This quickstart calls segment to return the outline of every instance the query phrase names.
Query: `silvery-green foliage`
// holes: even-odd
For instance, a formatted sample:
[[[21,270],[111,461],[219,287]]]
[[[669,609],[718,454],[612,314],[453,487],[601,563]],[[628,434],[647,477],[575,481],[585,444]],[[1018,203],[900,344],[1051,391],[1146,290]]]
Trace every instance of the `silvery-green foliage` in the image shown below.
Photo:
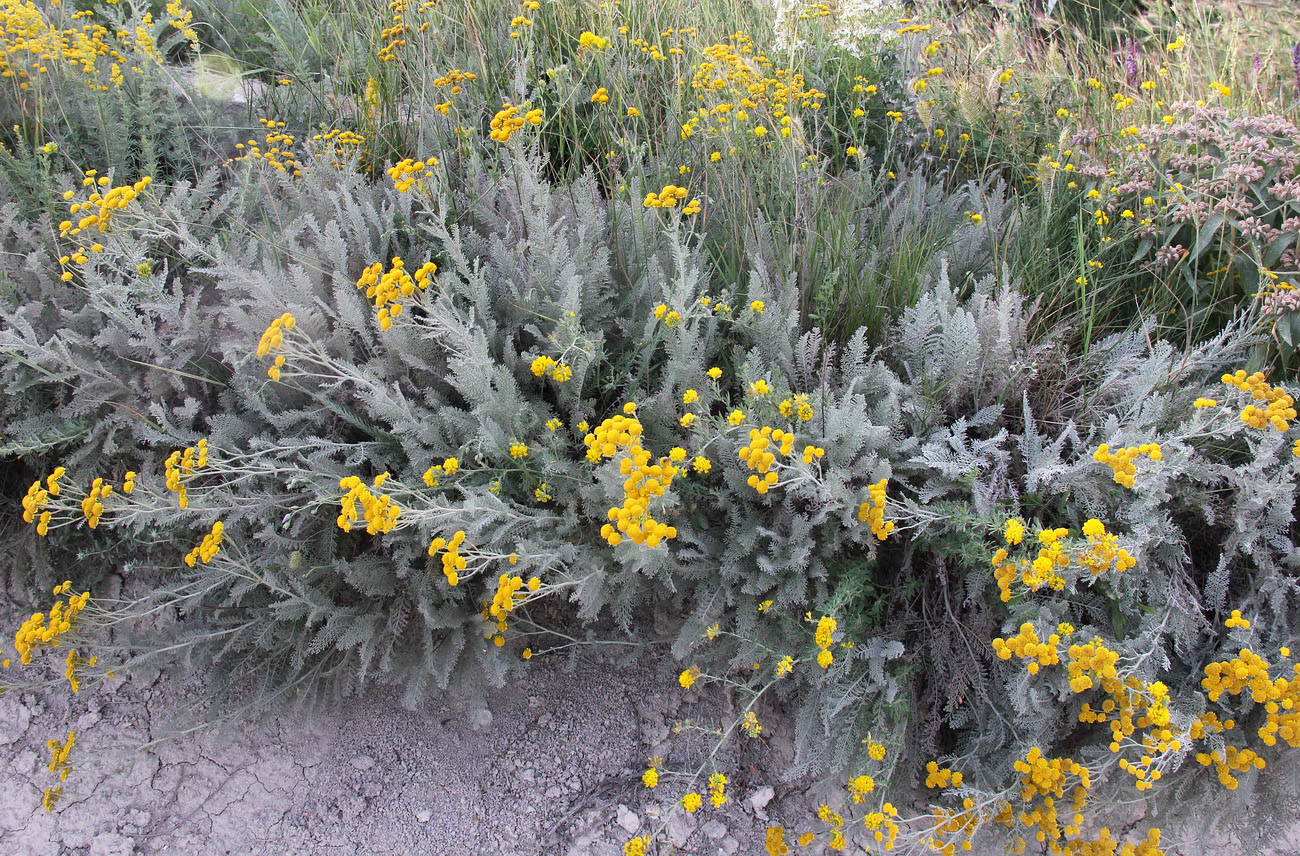
[[[1273,647],[1295,637],[1294,469],[1288,441],[1244,426],[1233,408],[1191,409],[1191,403],[1244,361],[1252,334],[1240,326],[1183,353],[1133,331],[1070,358],[1030,335],[1033,307],[1018,294],[1011,270],[957,287],[938,259],[928,287],[879,344],[861,330],[836,345],[801,327],[797,276],[754,240],[745,283],[717,283],[685,217],[640,205],[642,187],[608,198],[590,178],[559,187],[542,179],[538,158],[511,147],[498,174],[471,163],[455,182],[406,195],[328,157],[305,160],[301,180],[252,166],[170,187],[159,181],[69,286],[61,283],[49,226],[0,215],[5,247],[0,341],[6,390],[0,436],[38,477],[63,462],[75,484],[140,471],[136,496],[112,500],[98,531],[78,523],[53,530],[47,545],[92,556],[110,542],[130,549],[132,569],[153,569],[163,579],[152,599],[128,611],[177,606],[172,640],[135,642],[208,667],[232,689],[277,697],[354,692],[374,680],[399,685],[412,706],[437,686],[503,681],[524,646],[547,649],[547,627],[578,636],[594,621],[645,641],[652,607],[676,617],[667,640],[680,660],[768,679],[781,654],[804,660],[775,691],[797,710],[794,775],[843,773],[859,763],[863,729],[891,735],[893,766],[950,751],[978,782],[1002,779],[1024,747],[1082,740],[1059,675],[1032,679],[992,655],[989,640],[1028,619],[1046,628],[1067,620],[1136,659],[1144,680],[1164,679],[1190,710],[1200,664],[1230,649],[1220,630],[1225,607],[1258,615],[1253,644]],[[987,560],[1007,515],[1055,528],[1101,517],[1140,562],[1125,575],[1000,601]],[[652,509],[678,533],[663,546],[610,545],[599,534],[626,489],[618,461],[589,462],[578,423],[591,427],[635,401],[645,447],[657,459],[676,446],[710,461],[709,473],[681,472]],[[410,294],[393,329],[382,330],[356,280],[366,266],[399,256],[411,271],[427,260],[440,266],[428,289]],[[382,475],[402,515],[389,533],[340,529],[340,478]],[[760,496],[738,451],[761,425],[795,431],[798,440],[777,488]],[[546,597],[511,614],[501,648],[483,614],[501,572],[540,579]],[[193,476],[188,509],[161,488],[164,458],[206,437],[213,463]],[[459,530],[484,559],[484,571],[450,587],[426,545]],[[1092,450],[1155,441],[1165,449],[1161,462],[1141,460],[1136,490],[1120,488]],[[263,330],[286,311],[297,319],[279,383],[255,353]],[[881,542],[858,516],[869,486],[885,478],[893,534]],[[190,572],[179,559],[220,518],[227,539],[215,564]],[[808,620],[834,613],[842,631],[830,668],[818,669]],[[566,362],[574,376],[561,383],[531,371],[538,356]],[[430,488],[421,475],[450,456],[462,471]],[[781,413],[781,401],[805,394],[814,414],[807,422]],[[714,623],[734,633],[726,643],[701,640]],[[826,450],[820,462],[802,462],[804,444]]]

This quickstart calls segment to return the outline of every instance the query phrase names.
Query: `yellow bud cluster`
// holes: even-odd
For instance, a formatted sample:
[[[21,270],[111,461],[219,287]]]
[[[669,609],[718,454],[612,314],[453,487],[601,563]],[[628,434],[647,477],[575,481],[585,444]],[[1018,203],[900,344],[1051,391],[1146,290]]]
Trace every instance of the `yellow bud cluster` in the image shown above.
[[[548,376],[557,382],[565,382],[572,378],[572,368],[564,362],[557,361],[547,356],[539,356],[531,362],[531,372],[538,377]]]
[[[258,359],[264,358],[272,352],[280,350],[283,346],[285,332],[293,330],[296,325],[296,320],[291,313],[286,312],[271,322],[259,341],[257,352]],[[271,368],[268,369],[268,375],[272,380],[279,381],[285,359],[284,355],[277,355]]]
[[[540,109],[530,110],[521,116],[518,107],[508,102],[503,102],[501,109],[495,114],[490,123],[490,138],[502,143],[506,142],[527,123],[536,126],[541,124],[543,116]]]
[[[72,237],[93,226],[100,232],[106,232],[116,212],[121,211],[152,183],[152,177],[146,176],[134,183],[111,187],[104,193],[93,191],[84,202],[74,202],[69,205],[69,214],[81,215],[74,224],[70,219],[59,223],[60,237]],[[96,180],[89,171],[82,184],[89,187],[105,186],[111,182],[106,175]]]
[[[33,652],[43,647],[59,647],[60,637],[70,632],[77,622],[77,617],[84,609],[89,598],[89,591],[78,595],[71,595],[65,605],[62,600],[56,601],[49,611],[48,619],[43,613],[35,613],[15,632],[14,643],[23,665],[30,664]],[[52,591],[56,595],[67,594],[71,588],[71,581],[66,581]]]
[[[1055,665],[1061,662],[1057,646],[1060,640],[1058,634],[1051,634],[1046,642],[1040,639],[1032,623],[1026,622],[1021,625],[1017,634],[1009,639],[995,638],[991,644],[999,659],[1008,660],[1013,656],[1031,660],[1027,664],[1027,669],[1030,674],[1036,674],[1042,665]]]
[[[855,777],[848,782],[847,786],[849,793],[855,804],[859,804],[863,802],[868,794],[875,790],[875,782],[872,776],[864,774]]]
[[[201,543],[190,551],[184,558],[185,563],[192,568],[198,563],[209,563],[219,551],[223,540],[224,524],[220,521],[215,521],[210,532],[206,534]]]
[[[897,809],[889,802],[885,802],[879,811],[867,813],[863,819],[864,827],[873,833],[876,842],[884,844],[884,850],[892,850],[900,828],[896,820],[898,813]]]
[[[80,681],[77,670],[83,666],[94,667],[97,663],[97,657],[93,656],[88,659],[82,658],[77,650],[73,648],[65,659],[65,677],[68,681],[72,693],[77,694],[80,688]]]
[[[75,731],[70,731],[65,742],[52,739],[47,742],[47,747],[51,752],[51,759],[47,766],[48,771],[59,776],[60,781],[66,781],[71,769],[69,758],[70,753],[75,743]]]
[[[924,786],[931,788],[937,788],[960,787],[963,782],[963,774],[948,768],[941,768],[936,761],[929,761],[927,765],[927,778]]]
[[[338,526],[345,531],[351,531],[353,523],[359,520],[357,505],[361,506],[363,516],[367,524],[366,531],[371,535],[390,532],[396,524],[401,508],[392,502],[390,495],[381,493],[377,497],[356,475],[340,479],[339,486],[346,491],[341,500],[342,512],[337,519]],[[389,473],[385,472],[376,477],[371,487],[379,488],[387,479]]]
[[[1256,704],[1262,704],[1272,699],[1277,689],[1269,675],[1269,663],[1248,648],[1242,648],[1237,658],[1231,660],[1208,663],[1205,668],[1205,677],[1200,684],[1208,693],[1210,701],[1218,701],[1223,694],[1239,695],[1249,690]]]
[[[894,531],[895,525],[893,521],[886,522],[884,518],[886,499],[886,492],[887,478],[882,478],[880,481],[868,487],[869,500],[861,503],[858,510],[858,520],[869,524],[872,532],[879,540],[883,541]]]
[[[387,169],[387,173],[394,183],[395,189],[399,192],[406,193],[419,179],[434,175],[433,169],[438,163],[437,158],[430,158],[426,160],[416,160],[409,158],[405,158]]]
[[[761,495],[767,493],[770,488],[778,484],[780,475],[773,467],[776,462],[776,454],[768,450],[774,446],[781,455],[789,456],[792,452],[795,434],[763,425],[762,429],[750,429],[749,434],[749,444],[738,449],[738,456],[752,472],[746,483]]]
[[[1069,661],[1067,668],[1069,684],[1073,692],[1082,693],[1096,686],[1105,688],[1122,685],[1116,665],[1118,661],[1118,653],[1108,648],[1098,637],[1088,643],[1071,645],[1067,650]],[[1105,721],[1104,716],[1094,721]]]
[[[675,208],[679,201],[685,199],[688,193],[686,188],[669,184],[662,187],[658,193],[652,192],[647,194],[642,202],[645,208]]]
[[[1112,453],[1108,444],[1102,443],[1092,456],[1095,461],[1106,464],[1112,468],[1114,481],[1130,489],[1134,487],[1136,471],[1135,459],[1144,453],[1153,461],[1161,461],[1162,453],[1158,443],[1146,443],[1139,446],[1121,448]]]
[[[104,483],[102,478],[97,477],[93,481],[89,491],[81,503],[82,512],[87,521],[87,525],[91,528],[96,528],[104,510],[103,500],[110,496],[113,489],[111,485]]]
[[[1221,377],[1222,382],[1249,393],[1254,400],[1268,402],[1262,410],[1251,403],[1241,411],[1240,417],[1243,422],[1257,429],[1262,430],[1269,425],[1279,431],[1288,431],[1290,421],[1295,419],[1297,415],[1294,398],[1282,387],[1270,387],[1263,372],[1256,372],[1248,376],[1244,370],[1239,370],[1234,374],[1226,374]]]
[[[168,490],[177,494],[180,508],[184,509],[188,507],[187,487],[181,481],[207,464],[208,458],[207,439],[201,439],[195,446],[172,452],[165,462],[165,484]]]
[[[137,474],[135,471],[127,471],[124,476],[124,479],[122,487],[122,492],[127,495],[131,494],[135,487],[135,482]]]
[[[458,459],[454,457],[447,457],[442,463],[431,466],[423,475],[423,481],[429,487],[437,487],[440,483],[441,476],[454,476],[460,469],[460,463]]]
[[[464,542],[466,535],[465,531],[457,530],[449,541],[440,536],[434,538],[429,545],[427,553],[431,558],[442,552],[441,562],[444,575],[449,585],[456,586],[459,581],[459,572],[465,570],[467,566],[467,560],[461,555],[459,548]]]
[[[432,261],[424,263],[412,276],[405,271],[403,259],[395,256],[391,261],[391,267],[385,273],[382,262],[377,262],[365,268],[357,282],[357,289],[364,288],[366,297],[372,301],[377,311],[377,320],[382,330],[390,329],[394,319],[404,311],[399,298],[412,296],[417,288],[427,290],[431,277],[437,272],[437,265]]]

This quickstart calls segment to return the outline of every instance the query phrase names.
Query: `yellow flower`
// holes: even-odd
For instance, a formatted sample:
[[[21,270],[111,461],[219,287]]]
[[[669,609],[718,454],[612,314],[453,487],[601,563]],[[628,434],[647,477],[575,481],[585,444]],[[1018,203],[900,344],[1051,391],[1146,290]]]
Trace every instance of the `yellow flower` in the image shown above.
[[[764,137],[768,132],[766,127],[762,125],[757,125],[753,130],[753,134],[758,137]]]
[[[743,411],[735,408],[728,416],[728,422],[733,426],[738,426],[745,420],[745,415]]]
[[[657,769],[652,766],[644,771],[642,775],[643,784],[648,788],[653,788],[657,786],[659,774]]]
[[[689,813],[693,813],[699,809],[702,803],[702,798],[700,794],[696,792],[689,792],[682,797],[681,804],[684,810]]]
[[[1004,529],[1004,539],[1008,545],[1017,545],[1021,543],[1025,534],[1025,530],[1023,522],[1015,518],[1011,518],[1006,521]]]
[[[527,457],[529,450],[526,444],[520,443],[515,443],[509,446],[509,453],[513,459],[522,459]]]
[[[701,674],[701,670],[697,667],[692,667],[682,671],[679,677],[679,683],[682,688],[690,689]]]
[[[692,467],[697,473],[706,474],[711,470],[712,465],[710,460],[702,456],[697,456],[692,463]]]
[[[818,653],[817,662],[820,667],[824,669],[828,668],[833,661],[833,654],[828,648]]]
[[[753,300],[750,305],[750,309],[757,314],[762,314],[765,309],[765,303],[761,300]]]

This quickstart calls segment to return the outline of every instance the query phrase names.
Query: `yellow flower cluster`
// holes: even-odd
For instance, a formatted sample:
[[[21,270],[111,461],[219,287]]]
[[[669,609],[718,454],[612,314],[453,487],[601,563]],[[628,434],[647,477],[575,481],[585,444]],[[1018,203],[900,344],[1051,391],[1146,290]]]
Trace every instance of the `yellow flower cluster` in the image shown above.
[[[777,68],[767,56],[754,50],[753,41],[748,35],[738,32],[727,42],[704,47],[702,61],[693,67],[690,84],[701,104],[681,128],[681,139],[688,139],[698,132],[713,137],[734,128],[761,137],[766,135],[768,121],[778,126],[782,137],[792,137],[794,124],[790,113],[797,108],[818,109],[826,95],[807,84],[803,75],[786,68]]]
[[[719,807],[726,803],[728,799],[725,790],[727,779],[725,775],[721,773],[713,773],[709,779],[709,790],[710,800],[713,807]]]
[[[580,51],[584,50],[593,51],[600,51],[609,46],[609,40],[599,36],[589,31],[583,31],[579,37],[579,45]]]
[[[694,666],[682,671],[679,676],[679,685],[685,689],[690,689],[701,674],[701,668]]]
[[[427,289],[430,279],[437,270],[437,265],[431,261],[425,263],[418,268],[413,277],[405,271],[403,260],[399,257],[393,257],[389,270],[385,272],[380,261],[365,268],[357,282],[357,289],[365,288],[366,297],[372,301],[377,311],[377,320],[383,330],[390,330],[393,320],[404,310],[399,298],[411,296],[417,288],[421,290]]]
[[[258,120],[264,127],[263,142],[250,137],[246,142],[235,143],[235,147],[240,154],[224,162],[222,166],[230,166],[237,162],[264,162],[279,171],[292,174],[296,177],[301,176],[301,165],[293,148],[298,138],[284,130],[285,121],[263,118]]]
[[[1057,645],[1061,638],[1053,632],[1045,642],[1039,638],[1032,623],[1026,622],[1021,625],[1017,634],[1009,639],[995,638],[991,644],[999,659],[1008,660],[1013,656],[1031,660],[1026,665],[1029,674],[1037,674],[1042,665],[1057,665],[1060,661]]]
[[[799,393],[790,398],[783,399],[778,405],[778,409],[782,416],[786,418],[796,417],[803,422],[807,422],[813,419],[815,415],[814,409],[809,401],[807,393]],[[754,301],[750,308],[759,307],[755,310],[761,314],[763,307],[763,301]]]
[[[297,321],[291,313],[285,312],[279,317],[272,321],[260,339],[257,351],[258,359],[264,358],[272,352],[280,350],[283,346],[285,333],[294,329]],[[277,354],[272,365],[268,370],[268,376],[275,381],[279,381],[285,360],[284,354]]]
[[[152,177],[146,176],[134,183],[110,187],[111,181],[109,176],[96,177],[96,170],[87,170],[81,184],[88,187],[109,187],[103,192],[95,190],[83,201],[71,202],[68,212],[72,215],[81,215],[76,221],[66,220],[59,223],[60,237],[72,237],[93,226],[102,233],[107,231],[116,212],[123,210],[152,183]],[[64,199],[72,199],[75,191],[65,191]]]
[[[188,495],[186,485],[181,482],[208,463],[208,447],[206,439],[200,439],[195,446],[187,447],[182,451],[173,451],[165,461],[165,485],[168,490],[178,495],[178,504],[181,509],[188,508]]]
[[[884,517],[886,501],[886,492],[887,478],[884,478],[868,487],[868,501],[861,503],[858,510],[858,522],[868,522],[872,532],[879,540],[884,541],[894,530],[896,524],[892,521],[885,521]]]
[[[396,524],[401,508],[393,503],[389,495],[382,493],[377,496],[356,476],[349,476],[340,480],[339,487],[346,491],[341,500],[342,511],[337,520],[338,526],[345,531],[351,531],[353,523],[359,520],[357,507],[360,503],[363,517],[367,524],[366,531],[372,535],[390,532]],[[371,487],[376,489],[382,486],[387,479],[389,474],[385,472],[376,477]]]
[[[1224,695],[1235,696],[1249,693],[1254,704],[1263,706],[1265,713],[1265,722],[1256,732],[1267,746],[1275,746],[1279,737],[1293,748],[1300,748],[1300,664],[1293,664],[1291,677],[1270,678],[1268,662],[1249,649],[1241,649],[1236,659],[1207,664],[1202,685],[1212,701],[1217,701]],[[1230,729],[1233,723],[1230,719],[1222,725]],[[1288,658],[1290,651],[1284,648],[1281,655]]]
[[[432,465],[423,475],[423,480],[428,487],[435,487],[439,486],[442,476],[454,476],[460,470],[460,463],[458,459],[454,457],[448,457],[440,464]]]
[[[650,843],[650,839],[644,836],[637,836],[624,844],[623,851],[624,856],[647,856],[647,848]]]
[[[657,192],[651,192],[646,195],[643,201],[643,206],[647,208],[675,208],[679,201],[687,198],[688,192],[686,188],[669,184],[664,186]]]
[[[533,109],[520,116],[518,107],[508,102],[503,102],[501,109],[496,113],[490,123],[490,138],[502,143],[506,142],[527,123],[536,126],[541,124],[543,117],[541,109]]]
[[[848,791],[855,804],[859,804],[863,802],[868,794],[875,790],[875,781],[870,775],[862,774],[851,779],[847,784]]]
[[[896,820],[899,812],[891,802],[884,802],[880,811],[867,813],[863,819],[864,827],[873,833],[875,841],[883,844],[886,851],[892,850],[899,832],[899,826]]]
[[[670,310],[666,304],[660,304],[655,307],[653,314],[655,318],[664,322],[665,326],[672,327],[682,322],[682,316],[675,310]]]
[[[1103,523],[1096,519],[1089,519],[1082,528],[1083,533],[1088,539],[1088,546],[1078,557],[1077,562],[1093,575],[1112,570],[1121,573],[1136,566],[1136,559],[1123,548],[1117,547],[1118,536],[1107,532]]]
[[[830,649],[834,641],[834,635],[838,627],[836,620],[829,616],[824,616],[819,619],[815,632],[814,642],[820,649],[817,659],[818,665],[823,669],[828,668],[833,661],[833,654]]]
[[[659,782],[659,774],[658,765],[662,760],[657,756],[651,759],[650,765],[643,773],[641,779],[646,788],[656,788]]]
[[[25,0],[5,0],[0,6],[0,77],[16,82],[20,90],[29,89],[35,76],[65,71],[92,91],[109,91],[105,79],[118,88],[124,83],[123,67],[142,75],[145,63],[161,65],[163,58],[157,47],[152,14],[146,12],[133,31],[94,22],[91,11],[72,12],[71,19],[84,21],[79,27],[59,28],[52,26],[46,17],[44,5]]]
[[[954,856],[959,846],[962,851],[971,851],[973,837],[986,818],[982,813],[971,810],[975,807],[973,798],[967,797],[963,801],[961,810],[951,810],[938,807],[934,809],[934,820],[930,836],[925,840],[932,852],[945,856]]]
[[[193,569],[197,563],[210,563],[219,551],[223,540],[224,524],[220,521],[215,521],[210,532],[206,534],[201,543],[190,551],[184,558],[185,563]]]
[[[533,360],[530,367],[533,374],[538,377],[548,376],[557,382],[566,382],[572,378],[572,368],[567,364],[547,356],[539,356]]]
[[[84,609],[89,598],[89,591],[78,595],[70,595],[66,604],[61,600],[56,601],[50,609],[48,617],[41,613],[35,613],[15,632],[14,643],[22,664],[30,664],[33,652],[44,647],[58,647],[61,642],[60,637],[70,632],[77,622],[77,617]],[[66,581],[53,589],[53,594],[58,595],[69,593],[72,582]]]
[[[31,523],[35,522],[38,535],[43,536],[47,535],[52,516],[50,511],[46,510],[51,496],[59,496],[61,492],[59,481],[66,473],[66,469],[59,465],[46,477],[44,488],[40,479],[33,481],[22,500],[23,516],[24,522]]]
[[[1262,409],[1252,404],[1246,406],[1240,413],[1241,420],[1254,428],[1262,430],[1269,425],[1281,432],[1288,430],[1290,423],[1297,415],[1294,398],[1282,387],[1269,385],[1264,374],[1258,371],[1248,376],[1244,370],[1239,370],[1234,374],[1224,374],[1221,379],[1223,383],[1233,386],[1244,392],[1248,392],[1255,401],[1267,401],[1266,406]]]
[[[490,604],[486,606],[483,615],[485,620],[495,622],[495,632],[490,637],[497,648],[506,644],[503,634],[507,628],[507,615],[527,600],[529,595],[519,593],[526,587],[529,593],[537,592],[541,586],[541,580],[535,576],[525,583],[521,576],[512,576],[502,573],[498,578],[498,586]]]
[[[410,158],[406,158],[389,167],[386,172],[393,182],[396,190],[403,193],[408,192],[420,179],[434,175],[434,168],[438,163],[437,159],[432,157],[425,160],[417,160]]]
[[[1108,444],[1102,443],[1092,456],[1095,461],[1106,464],[1112,468],[1114,481],[1130,489],[1134,487],[1136,471],[1135,459],[1144,453],[1153,461],[1161,461],[1162,453],[1158,443],[1146,443],[1136,447],[1127,447],[1119,449],[1112,453]]]
[[[948,768],[941,768],[936,761],[929,761],[927,765],[927,778],[925,784],[926,788],[937,788],[960,787],[963,782],[963,774]]]
[[[81,510],[90,528],[96,528],[104,510],[103,500],[110,496],[113,489],[111,484],[105,484],[102,478],[97,477],[93,481],[88,493],[81,502]]]
[[[457,530],[449,541],[441,536],[433,538],[427,550],[428,557],[435,557],[442,551],[441,563],[444,575],[449,585],[454,586],[459,583],[459,572],[465,570],[467,566],[467,561],[461,554],[459,550],[465,539],[466,535],[465,531]]]
[[[1196,760],[1203,766],[1214,765],[1220,783],[1228,790],[1236,790],[1240,781],[1231,773],[1238,772],[1246,772],[1252,769],[1263,770],[1266,766],[1266,761],[1251,749],[1242,749],[1229,745],[1210,753],[1196,753]]]
[[[649,514],[649,504],[653,498],[663,496],[682,469],[666,456],[653,463],[651,453],[641,446],[642,425],[635,417],[635,404],[630,402],[624,406],[624,413],[609,417],[584,437],[588,460],[594,462],[624,454],[619,464],[620,472],[625,478],[623,504],[608,510],[608,522],[601,526],[601,534],[611,545],[618,546],[624,539],[653,548],[664,541],[678,536],[676,528],[657,521]]]
[[[1067,528],[1045,529],[1038,533],[1040,548],[1032,562],[1026,559],[1012,560],[1007,548],[999,548],[992,557],[995,579],[999,587],[1001,600],[1008,603],[1012,595],[1012,584],[1019,580],[1031,590],[1038,590],[1045,586],[1062,591],[1068,583],[1058,570],[1074,564],[1094,575],[1111,570],[1121,573],[1135,566],[1137,561],[1127,550],[1118,546],[1118,536],[1107,532],[1102,521],[1091,519],[1083,525],[1083,532],[1087,539],[1087,544],[1071,553],[1066,550],[1066,540],[1070,534]],[[1022,543],[1025,533],[1024,523],[1012,517],[1004,524],[1004,538],[1009,546]]]
[[[1233,610],[1229,619],[1225,622],[1225,626],[1230,629],[1236,628],[1249,629],[1252,623],[1247,619],[1243,618],[1240,610]]]
[[[781,455],[791,456],[795,435],[782,429],[774,429],[770,426],[764,426],[760,429],[750,429],[749,434],[749,443],[738,450],[738,457],[752,471],[746,483],[760,495],[767,493],[770,488],[777,485],[780,478],[779,474],[773,467],[776,462],[776,454],[769,450],[773,445]]]
[[[784,827],[780,826],[773,826],[767,828],[765,835],[765,851],[766,856],[787,856],[790,852],[789,846],[786,844]]]

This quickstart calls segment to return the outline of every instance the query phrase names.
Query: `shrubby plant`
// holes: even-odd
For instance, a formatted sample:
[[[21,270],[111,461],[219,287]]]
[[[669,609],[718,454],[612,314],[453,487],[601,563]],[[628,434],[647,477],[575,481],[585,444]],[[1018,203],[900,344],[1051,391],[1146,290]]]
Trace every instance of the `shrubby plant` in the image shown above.
[[[6,355],[0,430],[26,532],[18,549],[36,582],[70,593],[51,569],[76,556],[76,596],[20,630],[21,644],[77,642],[63,668],[72,689],[115,650],[208,670],[218,694],[307,701],[392,683],[413,707],[438,687],[476,687],[599,634],[669,643],[683,688],[702,681],[789,707],[795,740],[788,776],[848,787],[856,814],[826,805],[815,836],[834,847],[860,821],[871,845],[955,847],[1000,836],[1073,853],[1122,851],[1114,818],[1139,793],[1174,821],[1191,805],[1241,826],[1285,812],[1294,693],[1285,667],[1296,628],[1294,400],[1285,379],[1256,372],[1260,332],[1238,313],[1207,340],[1161,341],[1157,323],[1140,319],[1116,334],[1097,287],[1126,233],[1108,229],[1099,173],[1049,155],[1034,200],[972,165],[978,135],[937,133],[944,47],[922,21],[898,23],[896,48],[922,66],[905,81],[867,79],[868,57],[805,74],[733,28],[634,30],[609,6],[592,12],[512,3],[476,58],[437,53],[436,9],[397,4],[383,12],[382,40],[343,62],[351,95],[328,118],[305,108],[294,78],[272,90],[272,101],[312,118],[270,118],[212,168],[153,171],[149,157],[65,165],[34,139],[73,120],[36,127],[8,155],[0,217],[0,347]],[[724,769],[697,788],[667,760],[646,770],[716,804],[727,796]],[[941,796],[917,813],[884,799],[921,770]],[[139,601],[97,595],[111,572],[158,583]],[[762,729],[752,702],[722,736]],[[1134,852],[1155,853],[1162,838],[1139,830],[1127,842]],[[73,735],[52,749],[51,773],[66,773]],[[1189,153],[1179,170],[1218,169]]]

